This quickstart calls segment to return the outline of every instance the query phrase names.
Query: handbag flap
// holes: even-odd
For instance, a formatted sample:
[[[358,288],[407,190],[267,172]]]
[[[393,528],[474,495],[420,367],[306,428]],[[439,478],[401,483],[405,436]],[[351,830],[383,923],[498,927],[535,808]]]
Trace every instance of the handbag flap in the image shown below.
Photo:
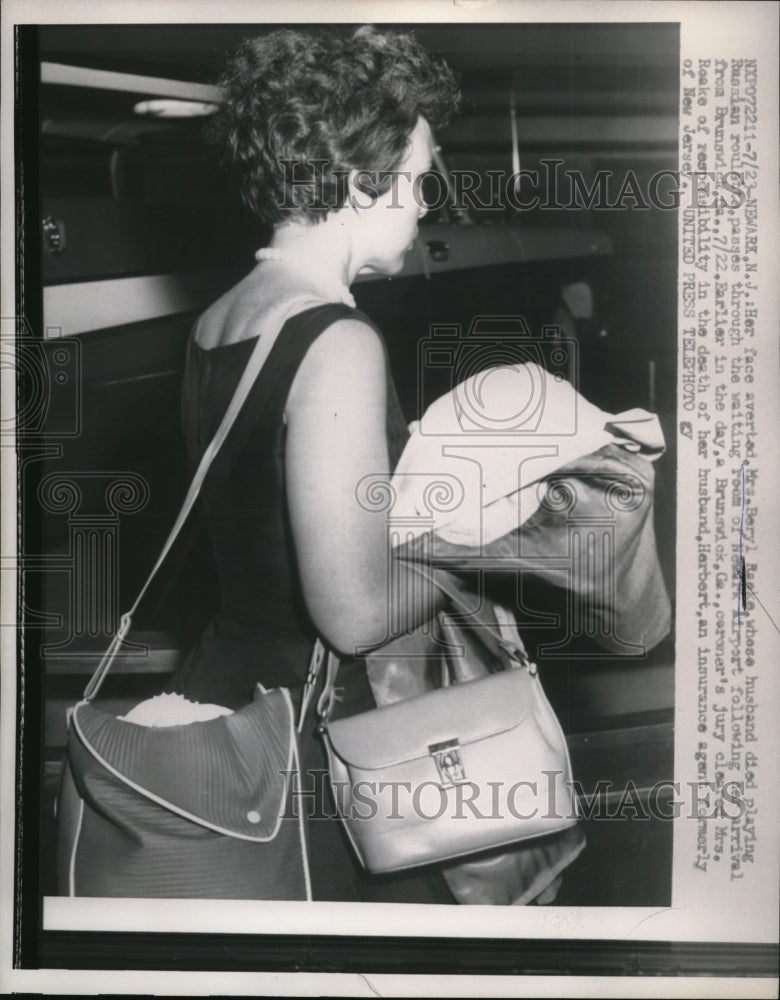
[[[268,841],[276,835],[286,803],[290,772],[294,766],[294,721],[289,694],[283,689],[267,691],[258,688],[253,702],[235,713],[203,722],[167,727],[147,727],[120,720],[84,701],[75,707],[72,718],[73,730],[95,761],[126,785],[199,824],[228,835],[254,841]]]
[[[526,719],[533,704],[535,678],[525,668],[513,668],[483,678],[438,689],[415,699],[387,705],[370,712],[329,722],[327,730],[332,749],[344,762],[365,769],[378,769],[394,764],[429,756],[431,744],[457,739],[464,746],[509,730],[519,725]]]

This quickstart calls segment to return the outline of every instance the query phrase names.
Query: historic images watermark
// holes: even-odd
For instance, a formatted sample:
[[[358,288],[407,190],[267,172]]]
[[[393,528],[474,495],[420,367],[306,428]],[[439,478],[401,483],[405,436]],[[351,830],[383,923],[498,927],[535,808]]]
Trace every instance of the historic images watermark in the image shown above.
[[[66,441],[79,437],[84,433],[82,344],[78,338],[63,338],[60,326],[47,325],[44,339],[37,338],[25,317],[3,317],[0,321],[0,364],[14,375],[17,405],[15,413],[0,422],[0,446],[15,447],[24,491],[33,495],[50,529],[56,523],[62,542],[57,551],[40,551],[22,543],[13,568],[19,575],[21,592],[24,596],[25,629],[39,631],[47,641],[39,647],[41,656],[51,659],[81,656],[86,658],[102,656],[102,649],[86,650],[83,643],[112,638],[120,622],[119,591],[121,556],[120,538],[123,519],[143,511],[150,497],[150,487],[145,477],[132,470],[107,471],[59,468]],[[59,577],[65,602],[57,611],[27,605],[30,580]],[[145,655],[147,647],[129,643],[127,649]]]
[[[332,779],[326,770],[314,769],[302,774],[296,770],[281,771],[290,789],[284,818],[332,819],[342,817],[349,820],[430,821],[445,819],[459,821],[531,820],[666,821],[682,818],[698,820],[739,820],[753,812],[753,801],[745,795],[744,782],[732,781],[720,786],[708,781],[661,779],[648,788],[629,780],[620,785],[605,779],[599,781],[588,791],[580,780],[569,781],[559,770],[545,770],[534,780],[522,779],[512,783],[488,780],[481,785],[466,779],[446,785],[432,779],[419,782],[363,779],[352,783]],[[565,803],[560,801],[561,781],[574,795],[567,795]],[[539,807],[541,792],[545,809]]]
[[[0,446],[23,448],[50,446],[51,439],[78,437],[82,430],[82,399],[81,344],[76,338],[62,338],[60,327],[47,326],[45,340],[38,339],[25,317],[0,317],[0,367],[14,373],[17,405],[15,411],[0,420]]]
[[[703,209],[739,209],[750,196],[751,188],[745,173],[738,170],[699,170],[683,172],[665,168],[645,177],[632,170],[599,169],[588,175],[578,169],[564,168],[563,158],[540,158],[538,167],[511,172],[501,169],[454,169],[445,175],[434,168],[415,177],[408,171],[363,169],[352,171],[332,167],[327,159],[280,160],[283,177],[284,198],[279,207],[284,210],[300,210],[302,197],[307,208],[329,212],[345,205],[363,209],[373,207],[383,195],[382,208],[401,209],[409,195],[420,208],[435,212],[446,208],[455,213],[476,212],[595,210],[605,211]],[[325,197],[325,190],[335,190],[335,196]]]

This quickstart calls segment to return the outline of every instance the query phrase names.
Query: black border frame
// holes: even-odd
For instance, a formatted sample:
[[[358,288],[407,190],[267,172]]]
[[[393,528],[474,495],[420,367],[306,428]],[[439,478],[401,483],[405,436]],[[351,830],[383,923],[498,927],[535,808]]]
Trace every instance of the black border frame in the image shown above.
[[[44,933],[40,945],[41,965],[47,968],[161,970],[265,972],[295,971],[328,973],[473,975],[688,976],[772,977],[777,975],[777,953],[771,945],[755,945],[653,941],[641,942],[591,940],[458,938],[356,937],[309,935],[268,935],[140,934],[57,931]]]

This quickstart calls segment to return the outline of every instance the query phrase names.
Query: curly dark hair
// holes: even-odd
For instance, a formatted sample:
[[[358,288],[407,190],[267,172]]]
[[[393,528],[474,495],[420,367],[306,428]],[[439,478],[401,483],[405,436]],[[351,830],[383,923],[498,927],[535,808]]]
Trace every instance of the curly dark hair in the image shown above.
[[[260,220],[273,225],[290,216],[314,220],[345,202],[345,178],[351,170],[390,171],[398,169],[419,116],[423,116],[435,130],[447,122],[458,106],[459,95],[454,75],[444,61],[428,53],[413,35],[382,31],[367,25],[345,32],[332,29],[300,30],[283,29],[243,41],[219,82],[225,98],[209,127],[209,137],[237,182],[244,203]],[[378,174],[377,195],[389,189],[392,177]]]

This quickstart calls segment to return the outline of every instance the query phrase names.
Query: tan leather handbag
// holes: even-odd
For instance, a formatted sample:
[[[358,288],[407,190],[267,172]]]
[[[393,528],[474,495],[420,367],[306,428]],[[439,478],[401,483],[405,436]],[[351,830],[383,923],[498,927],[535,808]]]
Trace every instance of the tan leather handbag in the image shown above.
[[[473,632],[492,654],[494,673],[461,683],[449,682],[439,689],[347,718],[333,718],[335,682],[339,662],[327,653],[327,678],[318,706],[336,805],[360,862],[372,873],[390,872],[453,859],[555,833],[577,824],[578,810],[566,740],[510,615],[497,607],[498,628],[486,628],[482,622]],[[464,617],[471,614],[461,595],[437,582]]]

